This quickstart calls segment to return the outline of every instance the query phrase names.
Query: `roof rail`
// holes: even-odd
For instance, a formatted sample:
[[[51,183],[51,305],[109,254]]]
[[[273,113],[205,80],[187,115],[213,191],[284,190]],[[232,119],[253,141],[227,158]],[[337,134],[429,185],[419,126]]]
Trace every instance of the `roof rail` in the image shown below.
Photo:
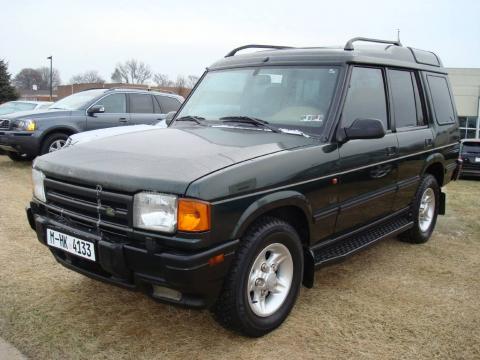
[[[226,53],[225,58],[230,57],[235,55],[238,51],[250,48],[272,49],[288,49],[293,47],[285,46],[271,45],[267,45],[249,44],[251,45],[246,45],[236,48],[232,50],[227,54]]]
[[[386,40],[376,39],[361,37],[356,37],[347,41],[347,42],[344,47],[344,50],[348,50],[349,51],[354,50],[354,48],[353,43],[357,41],[372,42],[377,43],[392,44],[398,46],[402,46],[401,42],[399,40],[397,41]]]

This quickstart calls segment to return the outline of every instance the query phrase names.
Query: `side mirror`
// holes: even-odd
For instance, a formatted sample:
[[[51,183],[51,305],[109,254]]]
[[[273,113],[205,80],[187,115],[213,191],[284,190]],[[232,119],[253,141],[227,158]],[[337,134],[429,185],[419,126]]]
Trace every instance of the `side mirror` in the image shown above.
[[[167,114],[165,118],[165,120],[168,127],[171,123],[177,112],[176,111],[172,111],[168,113]]]
[[[344,128],[345,134],[345,140],[362,139],[375,139],[384,137],[386,133],[382,123],[380,120],[376,119],[359,118],[354,121],[350,127]]]
[[[90,107],[88,111],[88,114],[91,115],[98,113],[104,113],[105,111],[105,109],[103,105],[95,105],[91,107]]]

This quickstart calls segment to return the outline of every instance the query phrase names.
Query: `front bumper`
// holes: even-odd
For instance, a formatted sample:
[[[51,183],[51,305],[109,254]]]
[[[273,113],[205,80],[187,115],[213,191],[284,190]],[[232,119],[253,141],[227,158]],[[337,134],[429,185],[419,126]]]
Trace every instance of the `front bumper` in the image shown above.
[[[0,149],[10,152],[14,152],[22,154],[26,154],[32,156],[38,155],[39,149],[40,144],[39,139],[34,132],[18,131],[0,131]]]
[[[63,222],[56,221],[48,216],[48,211],[43,205],[36,202],[31,202],[30,207],[26,210],[29,223],[32,229],[36,231],[38,239],[42,244],[46,245],[46,227],[53,229],[94,243],[98,256],[96,262],[89,261],[55,248],[49,247],[56,260],[64,266],[92,278],[134,290],[139,290],[146,293],[159,301],[198,308],[211,307],[215,302],[222,288],[223,280],[229,269],[238,241],[234,240],[202,251],[186,252],[181,252],[170,249],[166,251],[150,250],[138,243],[130,242],[120,242],[116,243],[103,240],[101,235],[90,233],[77,229],[69,224],[67,219]],[[155,286],[167,287],[181,293],[181,297],[177,299],[162,297],[155,292]],[[210,265],[208,260],[219,254],[224,254],[224,261],[216,265]]]

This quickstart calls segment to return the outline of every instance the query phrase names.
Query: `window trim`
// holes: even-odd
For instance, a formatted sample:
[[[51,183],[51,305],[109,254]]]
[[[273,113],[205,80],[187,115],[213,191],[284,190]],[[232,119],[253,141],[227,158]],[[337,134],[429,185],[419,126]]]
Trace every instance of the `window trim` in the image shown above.
[[[138,93],[132,92],[128,94],[128,102],[129,106],[128,109],[129,114],[138,115],[155,115],[155,109],[153,101],[152,94],[148,93]],[[149,96],[151,101],[152,111],[151,113],[146,113],[132,112],[131,99],[132,95]]]
[[[125,108],[126,112],[111,112],[97,113],[96,115],[102,114],[109,115],[124,114],[128,114],[128,101],[127,94],[118,92],[119,93],[110,93],[106,94],[97,100],[91,105],[86,109],[87,113],[90,108],[96,105],[102,100],[110,96],[117,95],[123,95],[125,99]]]
[[[345,84],[345,92],[343,96],[343,101],[341,105],[341,110],[339,116],[338,129],[343,129],[343,115],[350,87],[353,72],[355,68],[361,68],[376,69],[381,71],[382,76],[385,99],[387,122],[387,129],[385,129],[385,133],[388,134],[393,132],[391,111],[390,102],[390,91],[386,77],[386,68],[383,66],[379,66],[364,64],[351,64],[347,77]]]
[[[405,132],[417,130],[425,129],[429,128],[429,122],[428,118],[424,99],[423,94],[423,90],[419,75],[417,70],[406,68],[401,68],[387,67],[387,74],[390,91],[391,91],[391,71],[401,71],[410,73],[410,78],[412,82],[412,88],[414,91],[415,108],[417,124],[415,125],[397,127],[394,111],[393,105],[395,100],[394,99],[393,94],[391,94],[391,102],[393,125],[393,129],[397,132]],[[419,118],[419,109],[423,117],[424,125],[418,125]],[[420,109],[417,108],[420,104]]]
[[[456,123],[458,117],[452,96],[452,92],[447,76],[441,74],[429,72],[425,72],[425,76],[426,86],[428,89],[429,98],[430,102],[431,113],[434,117],[437,125],[442,126],[451,125]],[[453,117],[452,121],[443,123],[439,122],[438,118],[434,104],[433,97],[429,80],[428,77],[436,77],[444,79],[446,83],[449,96],[452,107],[453,113]]]

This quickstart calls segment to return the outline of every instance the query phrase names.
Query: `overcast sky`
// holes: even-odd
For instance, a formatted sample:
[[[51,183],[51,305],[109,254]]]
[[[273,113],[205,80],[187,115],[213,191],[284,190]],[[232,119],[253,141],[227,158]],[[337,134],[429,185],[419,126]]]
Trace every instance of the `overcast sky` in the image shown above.
[[[240,1],[138,0],[57,1],[49,0],[18,1],[2,0],[0,7],[0,57],[9,61],[9,70],[14,75],[24,67],[37,67],[49,65],[46,56],[53,55],[55,67],[59,69],[63,83],[69,82],[71,76],[87,70],[97,70],[108,82],[116,63],[131,58],[139,59],[149,64],[155,72],[167,73],[173,79],[178,74],[201,74],[205,67],[226,54],[231,48],[250,43],[278,44],[296,46],[343,45],[350,37],[359,36],[394,39],[397,27],[401,29],[401,40],[406,45],[438,52],[446,67],[480,67],[480,0],[461,0],[341,1],[290,1],[244,0]]]

